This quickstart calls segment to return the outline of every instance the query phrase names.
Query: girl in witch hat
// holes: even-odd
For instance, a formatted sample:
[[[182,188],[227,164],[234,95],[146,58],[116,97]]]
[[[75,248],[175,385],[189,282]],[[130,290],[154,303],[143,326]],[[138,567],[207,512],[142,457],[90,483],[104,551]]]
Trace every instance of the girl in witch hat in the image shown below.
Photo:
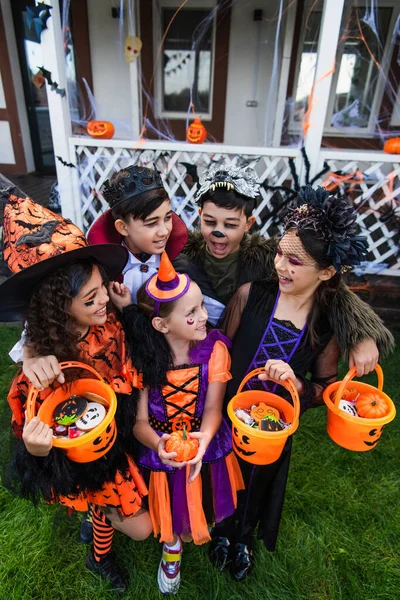
[[[149,508],[155,536],[160,534],[160,541],[164,542],[163,553],[158,572],[158,585],[161,593],[176,593],[179,587],[182,540],[203,544],[210,539],[207,524],[220,521],[234,512],[236,504],[236,492],[243,484],[236,458],[233,453],[230,427],[222,417],[222,405],[226,384],[231,377],[227,338],[216,330],[208,334],[206,328],[207,316],[200,288],[185,275],[176,273],[166,253],[161,258],[160,269],[138,293],[138,309],[132,305],[124,309],[123,315],[133,363],[142,374],[145,387],[141,393],[134,435],[140,443],[136,458],[149,487]],[[166,446],[172,435],[183,438],[182,445],[195,443],[194,457],[185,461],[177,451]],[[150,375],[159,382],[156,386],[150,379]]]
[[[88,557],[86,563],[89,569],[109,579],[114,588],[122,590],[126,587],[126,575],[111,559],[110,552],[114,528],[135,539],[145,539],[152,529],[148,512],[142,507],[142,499],[147,493],[147,488],[132,458],[132,432],[137,404],[136,373],[126,355],[124,332],[115,314],[107,309],[109,298],[106,282],[121,272],[127,260],[127,250],[121,246],[109,244],[88,246],[82,232],[69,221],[34,203],[31,199],[10,195],[5,207],[4,222],[4,257],[13,275],[0,286],[0,321],[26,319],[29,342],[41,356],[53,355],[43,370],[52,372],[51,380],[59,375],[58,361],[78,361],[91,365],[116,392],[118,401],[116,415],[117,439],[104,456],[92,462],[80,463],[71,461],[62,449],[53,447],[53,431],[36,416],[28,422],[25,411],[29,385],[28,377],[21,372],[14,380],[7,398],[12,412],[12,427],[18,439],[16,451],[10,467],[10,483],[26,497],[35,500],[42,495],[47,502],[55,502],[80,511],[86,511],[90,502],[95,506],[93,519],[94,537],[93,551]],[[42,388],[38,397],[39,406],[52,390]]]

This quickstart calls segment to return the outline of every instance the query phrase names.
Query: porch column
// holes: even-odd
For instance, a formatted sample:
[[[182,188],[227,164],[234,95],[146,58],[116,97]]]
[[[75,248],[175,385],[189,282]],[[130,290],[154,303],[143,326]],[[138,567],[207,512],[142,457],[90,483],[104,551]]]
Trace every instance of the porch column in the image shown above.
[[[140,57],[129,64],[131,99],[132,125],[133,139],[138,139],[141,131],[141,96],[140,92],[141,88],[140,82],[141,78]],[[139,3],[135,0],[131,0],[128,2],[129,8],[129,16],[128,27],[129,35],[140,37],[139,16]]]
[[[52,80],[58,83],[58,87],[65,90],[65,96],[61,96],[46,83],[49,112],[54,152],[55,157],[59,156],[66,163],[75,162],[70,154],[68,138],[72,136],[70,112],[69,108],[63,39],[59,6],[58,2],[46,0],[46,4],[51,5],[50,17],[47,21],[47,28],[42,31],[41,37],[44,65],[39,65],[50,71]],[[74,198],[73,185],[74,168],[63,165],[60,160],[56,157],[55,162],[62,212],[63,216],[70,219],[81,228],[82,222],[79,206],[79,198]],[[41,0],[36,0],[37,5]]]
[[[305,148],[311,165],[310,176],[315,175],[318,171],[318,162],[329,99],[332,77],[335,67],[339,69],[339,65],[335,65],[335,59],[344,4],[344,0],[325,0],[324,5],[318,46],[316,67],[313,87],[310,96],[308,110],[304,124],[308,129],[305,135]]]

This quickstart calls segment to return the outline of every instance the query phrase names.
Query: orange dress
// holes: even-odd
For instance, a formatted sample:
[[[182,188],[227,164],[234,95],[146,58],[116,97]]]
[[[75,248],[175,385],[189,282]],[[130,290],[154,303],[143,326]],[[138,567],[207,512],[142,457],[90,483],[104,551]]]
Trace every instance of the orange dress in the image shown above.
[[[236,458],[232,451],[232,439],[230,425],[224,419],[219,429],[208,447],[203,459],[203,465],[201,473],[192,483],[188,483],[189,468],[178,470],[163,464],[156,452],[140,444],[138,449],[137,460],[145,477],[149,480],[149,507],[155,536],[160,535],[160,541],[171,541],[174,533],[187,537],[192,537],[196,545],[209,541],[208,523],[218,522],[233,514],[236,506],[236,495],[238,490],[243,489],[243,482]],[[190,352],[190,364],[174,368],[167,372],[168,384],[161,389],[150,389],[148,408],[150,426],[160,435],[171,432],[185,423],[188,431],[199,431],[206,399],[208,384],[215,382],[227,382],[231,377],[229,352],[223,340],[228,340],[219,332],[214,330]]]
[[[19,450],[20,457],[14,464],[13,479],[22,481],[33,480],[30,489],[22,486],[24,495],[32,497],[41,491],[47,501],[51,502],[58,501],[62,504],[80,511],[86,511],[90,503],[106,508],[116,508],[123,518],[133,517],[141,507],[143,496],[147,495],[147,487],[131,455],[132,428],[134,423],[133,403],[137,402],[137,388],[140,384],[140,379],[126,356],[125,335],[121,325],[114,314],[110,312],[104,325],[91,327],[79,343],[80,361],[91,365],[116,392],[118,401],[116,417],[118,434],[115,444],[104,457],[89,463],[76,463],[69,460],[61,449],[53,448],[47,458],[34,457],[28,453],[22,441]],[[22,372],[13,381],[8,396],[8,400],[12,413],[12,426],[17,437],[21,439],[25,418],[25,406],[30,383]],[[37,409],[51,392],[50,388],[39,393]],[[68,473],[70,488],[66,491],[66,473]],[[61,470],[61,477],[56,476]],[[89,375],[82,372],[85,378]]]

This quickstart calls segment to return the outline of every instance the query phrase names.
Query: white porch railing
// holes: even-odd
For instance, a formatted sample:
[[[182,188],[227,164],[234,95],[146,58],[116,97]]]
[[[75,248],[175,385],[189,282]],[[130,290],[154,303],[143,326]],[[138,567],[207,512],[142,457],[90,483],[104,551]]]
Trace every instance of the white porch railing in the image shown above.
[[[381,275],[391,275],[400,276],[399,231],[391,221],[384,223],[381,219],[383,207],[398,207],[400,212],[400,156],[377,152],[353,150],[321,150],[318,166],[319,170],[326,160],[332,172],[338,172],[346,174],[356,173],[354,180],[347,183],[352,189],[350,193],[351,198],[358,211],[358,221],[362,234],[367,235],[370,252],[371,265],[366,272],[377,272]],[[361,175],[356,174],[358,170]]]
[[[228,163],[241,164],[245,161],[252,164],[258,173],[260,183],[272,186],[293,186],[293,179],[289,165],[289,158],[294,160],[300,181],[304,180],[304,166],[300,150],[293,148],[261,148],[206,144],[196,146],[191,144],[150,141],[140,143],[121,140],[89,140],[85,138],[70,138],[70,156],[77,169],[72,169],[74,185],[75,211],[78,223],[86,231],[97,217],[109,207],[100,192],[104,183],[113,173],[130,164],[154,165],[162,174],[165,187],[170,196],[174,209],[191,230],[196,224],[198,215],[194,199],[197,187],[188,165],[196,165],[199,174],[214,161],[224,160]],[[351,186],[351,197],[358,210],[358,221],[363,234],[367,235],[371,254],[371,262],[368,266],[368,272],[378,272],[385,275],[400,275],[400,261],[397,257],[398,251],[398,233],[391,222],[382,223],[379,210],[386,204],[391,204],[400,200],[400,156],[391,156],[380,152],[321,150],[318,162],[318,172],[326,160],[331,171],[348,174],[360,171],[363,175],[355,182],[348,182],[346,186]],[[261,186],[262,200],[255,214],[261,233],[267,237],[276,234],[276,227],[269,215],[273,207],[273,193]],[[325,175],[318,183],[322,183],[326,179]]]

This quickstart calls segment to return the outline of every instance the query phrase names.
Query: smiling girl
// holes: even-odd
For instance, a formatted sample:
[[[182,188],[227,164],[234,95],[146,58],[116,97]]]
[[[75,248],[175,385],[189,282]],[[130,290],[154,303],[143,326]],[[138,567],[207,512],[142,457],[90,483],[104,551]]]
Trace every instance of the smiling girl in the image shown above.
[[[279,243],[274,263],[276,276],[241,287],[228,307],[223,329],[232,340],[232,378],[228,386],[226,400],[232,398],[246,374],[256,368],[265,366],[265,374],[249,381],[246,388],[270,391],[287,398],[287,391],[278,385],[288,378],[292,379],[299,393],[302,413],[309,408],[322,404],[322,393],[325,387],[336,379],[340,351],[329,320],[337,289],[341,286],[343,273],[351,266],[359,264],[367,252],[365,239],[357,235],[356,213],[348,202],[330,195],[321,188],[314,190],[308,186],[301,191],[294,207],[289,211],[284,224],[284,233]],[[212,559],[221,570],[232,561],[233,577],[239,581],[247,575],[252,565],[253,533],[258,525],[258,536],[262,539],[267,550],[274,551],[282,510],[289,467],[292,441],[289,437],[280,458],[272,464],[264,466],[253,465],[239,458],[249,454],[249,439],[245,436],[235,436],[234,441],[246,487],[246,491],[239,494],[238,509],[233,517],[213,530]],[[336,325],[339,330],[344,324],[339,321]],[[392,338],[387,331],[387,340]]]
[[[206,326],[207,316],[200,288],[186,276],[176,273],[165,252],[161,260],[160,269],[138,293],[139,311],[134,307],[124,309],[125,326],[132,329],[131,355],[133,364],[143,375],[143,384],[148,385],[148,372],[161,384],[142,389],[134,433],[140,444],[136,458],[149,487],[149,506],[154,532],[164,543],[163,553],[158,572],[158,585],[161,593],[176,593],[179,587],[182,539],[201,545],[210,539],[207,524],[220,521],[233,514],[236,504],[236,491],[244,487],[236,459],[233,454],[230,428],[222,416],[222,406],[226,383],[230,378],[230,359],[226,344],[227,339],[216,330],[207,335]],[[198,441],[197,453],[191,460],[180,462],[176,452],[165,448],[171,432],[186,429],[190,437]]]
[[[70,222],[37,205],[32,200],[9,196],[4,219],[5,259],[14,274],[0,286],[0,319],[7,320],[25,318],[32,357],[26,366],[26,374],[21,373],[14,379],[8,397],[12,413],[12,427],[19,441],[11,470],[15,485],[22,495],[35,500],[42,495],[47,502],[58,502],[77,511],[86,511],[90,502],[95,506],[93,518],[94,536],[93,552],[87,558],[86,565],[92,571],[108,578],[115,589],[124,590],[126,586],[126,574],[113,562],[110,553],[114,528],[137,540],[145,539],[151,533],[151,523],[148,512],[142,507],[142,497],[147,494],[147,488],[132,458],[132,431],[137,407],[138,391],[134,387],[137,382],[136,373],[126,356],[124,331],[114,312],[107,312],[109,297],[106,285],[108,280],[120,273],[127,259],[127,250],[118,245],[87,246],[82,232]],[[61,384],[68,378],[87,377],[87,372],[75,369],[60,373],[59,363],[63,361],[79,361],[92,366],[117,394],[116,426],[117,432],[115,442],[108,436],[110,428],[93,441],[94,447],[107,452],[95,461],[79,463],[71,461],[61,449],[53,447],[53,430],[36,416],[28,422],[25,411],[30,380],[40,389],[37,402],[39,406],[53,390],[47,386],[57,378]]]

